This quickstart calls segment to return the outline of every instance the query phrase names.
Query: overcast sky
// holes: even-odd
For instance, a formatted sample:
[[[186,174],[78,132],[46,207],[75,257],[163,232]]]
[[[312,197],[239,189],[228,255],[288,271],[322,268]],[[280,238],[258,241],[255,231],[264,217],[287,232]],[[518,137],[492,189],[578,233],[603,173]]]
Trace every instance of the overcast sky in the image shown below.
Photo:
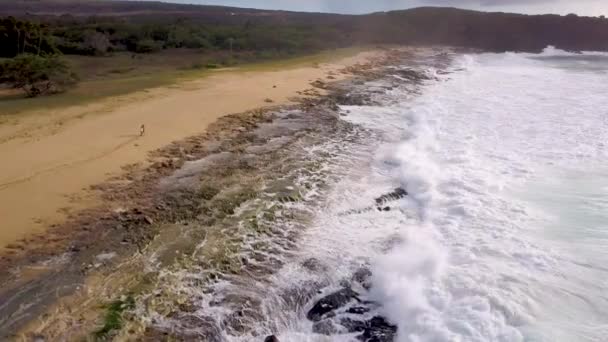
[[[300,11],[310,11],[344,13],[365,13],[388,10],[401,9],[424,6],[447,6],[489,11],[502,11],[534,14],[543,13],[551,13],[562,14],[575,13],[581,15],[597,16],[603,14],[608,16],[608,0],[163,0],[173,2],[222,5],[241,7],[271,9],[280,9]]]

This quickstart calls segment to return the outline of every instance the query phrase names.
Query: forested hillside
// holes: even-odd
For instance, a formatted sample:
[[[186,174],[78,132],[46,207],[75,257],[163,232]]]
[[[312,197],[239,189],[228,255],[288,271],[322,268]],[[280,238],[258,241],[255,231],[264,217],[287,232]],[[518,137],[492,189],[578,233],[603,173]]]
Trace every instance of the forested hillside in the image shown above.
[[[207,56],[204,63],[196,62],[192,64],[213,67],[219,65],[230,65],[244,61],[260,60],[298,55],[333,48],[377,44],[439,45],[474,48],[490,51],[539,51],[549,45],[566,50],[608,50],[608,19],[601,17],[589,17],[546,15],[528,15],[501,13],[488,13],[448,8],[422,8],[357,16],[231,8],[227,7],[173,4],[157,2],[98,0],[83,1],[63,0],[5,0],[0,2],[0,57],[9,58],[24,55],[17,64],[10,60],[0,64],[0,82],[20,87],[16,79],[27,78],[29,84],[52,78],[46,73],[39,73],[39,65],[58,65],[44,61],[45,56],[68,55],[91,56],[108,56],[120,53],[129,53],[135,56],[179,49],[193,51],[202,56]],[[14,74],[27,66],[32,68],[25,74]],[[71,84],[74,77],[63,75],[62,79],[69,79]],[[29,94],[38,95],[40,90],[34,87],[34,92]],[[49,89],[61,89],[44,85]]]
[[[27,22],[21,23],[25,35],[21,37],[21,44],[16,44],[20,32],[9,19],[4,19],[0,27],[1,56],[8,57],[15,54],[19,48],[31,51],[38,50],[36,38],[44,51],[51,51],[53,46],[65,54],[97,55],[117,51],[145,53],[174,48],[251,50],[291,53],[358,44],[381,44],[388,43],[411,44],[441,44],[470,47],[499,51],[537,51],[550,44],[568,50],[608,50],[608,19],[588,17],[547,15],[539,16],[499,13],[487,13],[446,8],[423,8],[358,16],[255,10],[213,6],[184,5],[155,2],[123,1],[85,1],[51,0],[39,1],[5,0],[0,3],[0,14],[11,15]]]

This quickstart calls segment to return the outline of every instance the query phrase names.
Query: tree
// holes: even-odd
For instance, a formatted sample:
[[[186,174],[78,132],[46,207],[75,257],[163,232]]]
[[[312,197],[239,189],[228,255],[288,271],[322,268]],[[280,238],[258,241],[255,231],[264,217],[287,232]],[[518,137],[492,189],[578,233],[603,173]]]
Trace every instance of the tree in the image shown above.
[[[42,56],[31,54],[22,54],[14,58],[6,61],[0,64],[0,82],[23,90],[28,97],[33,97],[57,93],[65,91],[68,87],[75,84],[77,80],[76,75],[71,71],[66,63],[56,55]]]

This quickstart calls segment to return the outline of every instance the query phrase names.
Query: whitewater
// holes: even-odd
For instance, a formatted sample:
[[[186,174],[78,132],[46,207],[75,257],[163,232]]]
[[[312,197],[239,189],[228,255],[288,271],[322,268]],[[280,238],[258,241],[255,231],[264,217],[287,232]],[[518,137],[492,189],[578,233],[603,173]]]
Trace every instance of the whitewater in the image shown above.
[[[315,210],[314,218],[299,243],[298,257],[271,276],[273,285],[265,288],[265,303],[280,341],[356,341],[355,334],[337,333],[330,337],[317,333],[305,315],[315,301],[283,313],[278,294],[313,283],[324,284],[315,299],[337,290],[359,267],[370,267],[371,287],[362,295],[366,303],[377,303],[371,315],[381,315],[398,327],[396,341],[605,341],[608,329],[608,56],[601,54],[572,54],[550,48],[541,54],[485,54],[455,55],[447,72],[424,70],[434,76],[417,91],[406,85],[382,93],[380,106],[341,106],[343,118],[369,133],[364,144],[330,146],[341,161],[327,171],[335,180],[323,204]],[[355,210],[400,186],[409,193],[386,210]],[[313,271],[301,267],[303,260],[320,260],[324,266]]]

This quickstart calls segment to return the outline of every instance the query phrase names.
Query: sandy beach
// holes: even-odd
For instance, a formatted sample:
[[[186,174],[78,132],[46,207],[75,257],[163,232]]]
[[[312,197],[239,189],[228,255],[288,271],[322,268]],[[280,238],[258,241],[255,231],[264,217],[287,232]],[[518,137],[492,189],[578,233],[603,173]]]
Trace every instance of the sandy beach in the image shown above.
[[[316,65],[299,65],[276,70],[236,70],[218,71],[207,77],[174,85],[109,99],[81,106],[30,113],[0,126],[0,154],[2,161],[0,172],[0,215],[2,222],[0,233],[0,248],[4,248],[19,240],[27,239],[31,234],[44,232],[45,228],[62,222],[72,212],[97,203],[96,194],[91,187],[121,173],[125,166],[136,164],[146,165],[149,152],[175,141],[205,131],[207,126],[222,116],[256,108],[287,104],[293,97],[301,95],[315,80],[339,79],[346,76],[339,70],[364,62],[378,53],[367,52],[346,58]],[[143,123],[147,127],[145,136],[139,137],[139,128]]]

